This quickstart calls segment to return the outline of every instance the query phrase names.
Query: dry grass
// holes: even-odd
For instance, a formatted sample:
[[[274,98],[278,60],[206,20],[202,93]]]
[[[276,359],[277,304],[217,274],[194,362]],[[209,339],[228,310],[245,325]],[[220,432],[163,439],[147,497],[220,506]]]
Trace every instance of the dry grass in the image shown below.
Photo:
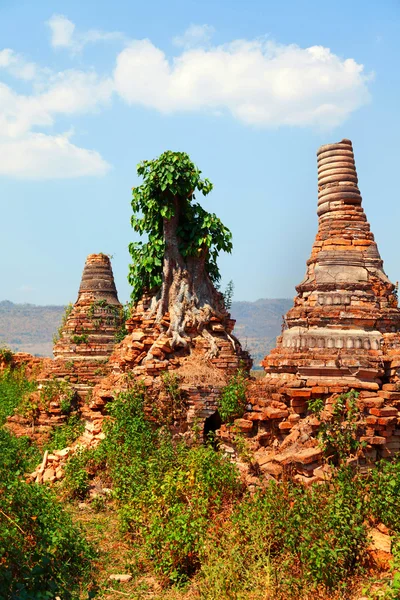
[[[227,377],[224,371],[215,367],[206,360],[202,351],[194,349],[191,354],[191,355],[181,359],[181,365],[174,371],[180,378],[182,384],[191,385],[206,385],[225,386],[227,383]]]

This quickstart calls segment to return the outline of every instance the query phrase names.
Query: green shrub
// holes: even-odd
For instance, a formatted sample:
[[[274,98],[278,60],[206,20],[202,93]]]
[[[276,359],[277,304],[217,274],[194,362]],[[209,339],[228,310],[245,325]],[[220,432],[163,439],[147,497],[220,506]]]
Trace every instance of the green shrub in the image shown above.
[[[382,522],[388,527],[396,532],[400,533],[400,513],[399,509],[400,491],[400,462],[395,462],[381,461],[376,467],[370,471],[366,484],[366,491],[371,515],[375,521]]]
[[[251,598],[292,598],[309,597],[304,593],[320,586],[330,589],[339,587],[345,578],[360,569],[367,539],[366,527],[363,523],[366,509],[358,482],[352,480],[348,473],[344,473],[332,483],[308,488],[297,486],[290,482],[282,483],[270,482],[265,490],[248,497],[236,507],[232,515],[223,525],[214,526],[205,542],[201,558],[203,564],[200,576],[202,598],[245,598],[251,593]]]
[[[240,495],[241,487],[236,469],[229,461],[208,446],[190,447],[185,442],[173,443],[169,431],[164,428],[155,429],[144,417],[144,395],[139,387],[118,397],[111,406],[112,421],[109,425],[103,448],[114,485],[114,491],[119,501],[123,527],[143,549],[147,558],[153,561],[154,569],[179,584],[199,568],[199,556],[207,530],[213,519],[217,519],[224,506]]]
[[[319,428],[318,436],[325,453],[329,460],[336,464],[346,460],[349,456],[357,451],[361,445],[357,438],[357,432],[360,413],[357,403],[358,393],[353,390],[349,392],[339,395],[333,402],[331,415],[323,417]],[[325,404],[322,399],[310,400],[308,408],[320,419]]]
[[[59,426],[56,426],[53,430],[47,448],[50,452],[63,449],[73,443],[84,431],[84,423],[78,414],[75,413],[70,415],[65,423]]]
[[[76,335],[71,336],[71,339],[72,343],[79,345],[82,344],[87,344],[88,342],[88,334],[84,334],[86,333],[79,335],[74,334]]]
[[[25,396],[36,389],[36,383],[28,380],[25,375],[24,371],[21,369],[10,369],[8,368],[0,374],[0,426],[4,423],[7,417],[11,415],[14,411],[22,402]]]
[[[89,491],[89,484],[90,482],[89,475],[86,468],[91,456],[91,451],[83,448],[78,450],[70,457],[65,466],[65,477],[63,483],[64,488],[70,498],[83,500]]]
[[[246,407],[246,394],[247,374],[242,370],[238,370],[236,374],[232,376],[228,384],[223,388],[219,402],[218,410],[223,422],[230,422],[242,416]]]
[[[7,347],[4,346],[0,347],[0,359],[4,361],[5,363],[9,363],[11,362],[13,357],[13,352]]]
[[[0,581],[0,597],[4,600],[26,599],[39,600],[51,599],[58,595],[64,599],[77,598],[81,580],[88,574],[93,553],[85,541],[80,531],[73,525],[70,517],[47,487],[26,483],[21,477],[24,472],[32,467],[32,463],[37,461],[37,456],[26,438],[15,438],[5,431],[0,430]]]

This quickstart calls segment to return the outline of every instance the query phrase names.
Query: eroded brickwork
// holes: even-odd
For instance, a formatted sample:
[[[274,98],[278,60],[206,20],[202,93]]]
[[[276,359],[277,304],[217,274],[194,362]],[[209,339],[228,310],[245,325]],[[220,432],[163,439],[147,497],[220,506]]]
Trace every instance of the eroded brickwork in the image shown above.
[[[236,425],[247,437],[258,469],[276,477],[280,477],[285,466],[291,465],[300,480],[310,482],[327,476],[322,464],[322,453],[316,437],[321,423],[308,410],[309,400],[319,398],[324,399],[325,407],[321,418],[328,419],[333,406],[340,394],[354,390],[359,393],[356,437],[366,445],[361,456],[356,457],[359,464],[368,466],[378,458],[393,457],[400,449],[400,360],[400,313],[397,302],[397,291],[384,272],[382,260],[362,206],[351,140],[343,140],[339,143],[322,146],[318,152],[318,209],[319,225],[304,279],[296,288],[298,293],[291,308],[284,318],[284,327],[275,349],[263,360],[266,378],[251,385],[248,393],[249,409],[244,418],[236,421]],[[231,427],[222,427],[220,435],[229,452],[236,453]]]

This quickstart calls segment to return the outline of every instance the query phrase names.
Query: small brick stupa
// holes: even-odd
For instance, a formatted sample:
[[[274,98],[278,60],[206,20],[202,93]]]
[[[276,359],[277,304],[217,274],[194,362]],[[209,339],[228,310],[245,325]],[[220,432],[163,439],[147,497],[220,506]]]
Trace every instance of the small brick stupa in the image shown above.
[[[293,308],[285,316],[285,329],[277,341],[277,346],[263,362],[266,371],[270,378],[288,379],[319,380],[322,384],[339,383],[366,389],[377,389],[385,375],[385,352],[392,343],[393,333],[400,331],[400,312],[397,305],[396,289],[385,274],[381,257],[362,206],[351,140],[344,139],[339,143],[322,146],[318,151],[318,206],[319,228],[307,266],[306,276],[298,286]]]
[[[67,317],[59,339],[55,344],[53,351],[56,360],[87,360],[104,359],[111,355],[115,342],[115,335],[121,324],[121,311],[122,307],[118,299],[110,260],[108,256],[103,254],[92,254],[87,257],[80,286],[77,300]]]
[[[118,299],[110,260],[108,256],[103,254],[92,254],[87,257],[80,286],[77,300],[66,317],[53,350],[55,358],[51,366],[44,374],[44,379],[52,378],[63,379],[67,378],[81,397],[85,397],[92,386],[108,373],[108,361],[116,343],[116,334],[122,323],[122,307]]]

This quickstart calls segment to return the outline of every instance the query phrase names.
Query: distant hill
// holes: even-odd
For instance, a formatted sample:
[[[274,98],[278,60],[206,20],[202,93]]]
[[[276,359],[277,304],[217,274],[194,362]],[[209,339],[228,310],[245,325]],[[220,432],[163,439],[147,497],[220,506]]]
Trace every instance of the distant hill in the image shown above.
[[[240,340],[243,347],[249,351],[253,358],[255,368],[260,362],[275,345],[276,338],[281,332],[282,317],[289,309],[294,302],[290,299],[260,299],[254,302],[232,302],[231,313],[236,322],[234,333]]]
[[[16,304],[3,300],[0,304],[0,346],[5,345],[9,347],[14,351],[23,351],[42,356],[52,356],[52,337],[60,325],[64,311],[64,306],[38,306],[30,304]],[[254,302],[233,302],[231,310],[232,316],[236,321],[235,333],[243,345],[251,353],[256,367],[274,345],[276,336],[280,334],[282,317],[292,305],[292,301],[288,299],[261,299]]]
[[[14,351],[24,351],[35,355],[46,356],[52,356],[52,348],[53,344],[52,339],[60,324],[64,310],[64,306],[38,306],[30,304],[17,304],[7,301],[2,301],[0,304],[0,346],[6,345]]]

